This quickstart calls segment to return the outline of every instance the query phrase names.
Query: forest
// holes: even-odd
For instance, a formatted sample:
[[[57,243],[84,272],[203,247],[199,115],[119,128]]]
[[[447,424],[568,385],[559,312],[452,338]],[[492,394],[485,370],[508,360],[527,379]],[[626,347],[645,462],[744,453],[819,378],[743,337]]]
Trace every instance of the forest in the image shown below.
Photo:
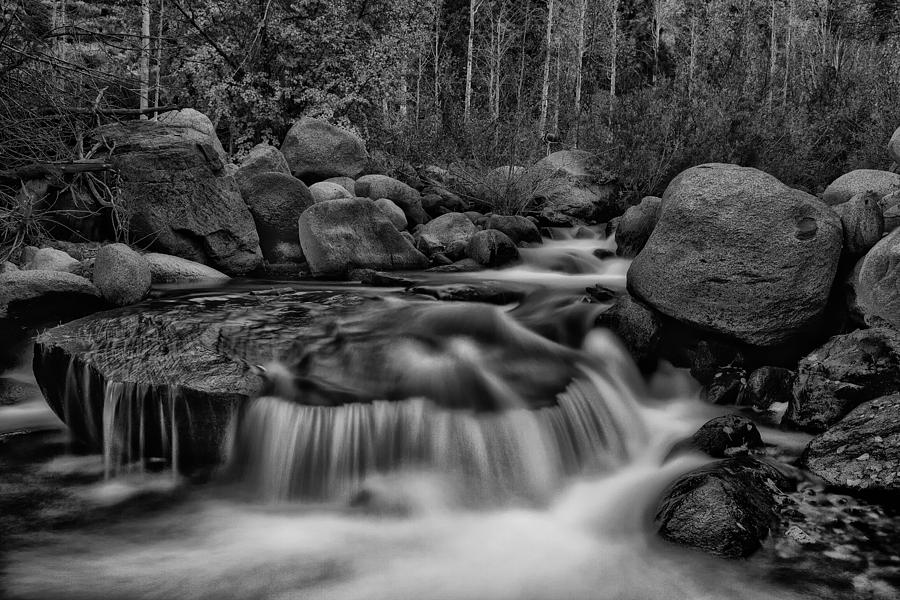
[[[818,194],[836,176],[858,168],[890,169],[883,148],[900,115],[900,3],[893,0],[298,0],[217,1],[213,0],[3,0],[0,60],[0,160],[6,169],[89,156],[84,140],[92,127],[145,109],[193,107],[210,116],[227,151],[239,158],[260,141],[280,143],[291,124],[301,116],[318,117],[350,129],[368,140],[386,170],[424,164],[455,165],[464,170],[530,163],[552,151],[577,148],[594,151],[619,179],[631,202],[661,192],[676,173],[702,162],[726,162],[760,168],[792,186]]]

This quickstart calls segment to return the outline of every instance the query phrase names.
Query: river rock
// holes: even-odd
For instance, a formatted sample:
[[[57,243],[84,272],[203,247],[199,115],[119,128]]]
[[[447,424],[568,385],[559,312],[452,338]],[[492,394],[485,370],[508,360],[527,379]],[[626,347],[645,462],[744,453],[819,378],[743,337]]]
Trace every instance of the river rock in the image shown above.
[[[87,279],[70,273],[55,271],[42,271],[17,271],[0,274],[0,318],[13,318],[38,323],[44,320],[54,320],[59,321],[90,313],[102,307],[103,304],[99,290]]]
[[[736,404],[740,406],[751,406],[759,410],[768,410],[771,404],[789,402],[792,397],[793,386],[796,376],[794,372],[785,368],[770,366],[764,366],[753,371],[746,379],[746,383],[737,398]]]
[[[900,394],[893,394],[862,403],[824,433],[811,440],[801,458],[801,464],[830,484],[858,491],[900,493]]]
[[[361,177],[356,181],[355,188],[357,196],[366,197],[373,199],[388,198],[403,210],[410,228],[429,222],[430,218],[423,209],[419,192],[402,182],[389,176],[373,174]]]
[[[227,163],[228,156],[217,136],[214,125],[206,115],[192,108],[184,108],[184,109],[168,111],[158,115],[157,121],[162,124],[180,128],[188,138],[200,144],[210,144],[223,164]]]
[[[149,264],[153,284],[187,283],[205,281],[222,281],[230,279],[229,276],[208,266],[175,256],[157,253],[148,253],[143,256]]]
[[[93,281],[103,297],[111,304],[121,306],[137,303],[146,296],[150,289],[152,280],[151,272],[149,264],[145,258],[124,244],[117,243],[102,247],[98,253],[94,264]]]
[[[473,259],[479,264],[488,267],[500,267],[518,259],[519,253],[515,243],[509,237],[497,230],[488,229],[483,231],[478,231],[471,236],[467,245],[466,252],[467,257]]]
[[[321,276],[342,275],[355,268],[371,268],[377,270],[421,269],[427,266],[429,260],[404,239],[387,217],[370,201],[361,198],[330,200],[312,205],[299,218],[299,237],[303,252],[314,275]]]
[[[422,285],[413,287],[407,290],[411,293],[429,296],[441,301],[470,302],[477,302],[490,304],[505,305],[520,301],[525,297],[527,290],[514,284],[486,281],[488,282],[458,283],[435,285]]]
[[[655,519],[660,536],[671,542],[695,548],[708,553],[728,558],[739,558],[749,556],[757,550],[778,522],[778,499],[785,481],[778,471],[761,462],[748,458],[732,458],[697,469],[680,477],[665,491],[658,507]]]
[[[259,240],[251,214],[244,202],[234,178],[224,175],[224,166],[216,150],[214,137],[198,143],[195,130],[146,120],[134,120],[102,127],[99,132],[109,145],[116,145],[110,160],[122,179],[122,204],[128,209],[131,240],[142,247],[208,264],[229,274],[246,274],[257,268],[262,262]]]
[[[485,228],[497,230],[505,234],[518,245],[532,243],[542,243],[542,237],[538,228],[532,221],[520,215],[492,215],[486,221]]]
[[[9,273],[19,271],[19,268],[13,263],[9,261],[3,261],[0,265],[0,274]]]
[[[469,204],[463,200],[456,194],[440,186],[433,185],[425,188],[422,193],[422,205],[424,210],[433,218],[449,212],[464,212],[469,209]]]
[[[350,193],[351,197],[356,197],[355,184],[355,180],[350,177],[334,177],[324,180],[329,183],[334,183],[341,186]]]
[[[881,239],[884,229],[884,219],[879,196],[869,191],[854,196],[845,202],[834,207],[840,216],[843,228],[844,252],[853,255],[860,255],[865,253]]]
[[[591,153],[581,150],[562,150],[551,154],[533,165],[522,178],[523,192],[540,212],[542,220],[549,226],[570,226],[603,222],[621,214],[625,208],[620,198],[617,177],[604,169],[598,157]]]
[[[327,200],[342,198],[350,198],[354,196],[341,185],[328,181],[323,181],[312,184],[309,188],[311,194],[314,202],[321,202]]]
[[[747,380],[747,371],[741,366],[723,366],[718,368],[710,381],[702,387],[701,396],[707,402],[718,405],[734,405],[738,403],[738,399],[745,388]]]
[[[45,270],[75,273],[81,268],[81,262],[74,258],[64,251],[51,248],[37,248],[29,246],[25,248],[23,270]]]
[[[800,361],[791,399],[784,417],[784,423],[806,431],[816,433],[824,431],[861,403],[882,396],[900,392],[900,332],[886,327],[859,330],[831,338],[827,343],[804,358]]]
[[[659,316],[652,310],[626,294],[621,294],[616,297],[613,305],[598,318],[597,324],[608,328],[615,333],[625,346],[637,364],[642,367],[651,367],[656,361],[656,351],[660,338],[662,326]]]
[[[626,257],[634,257],[642,250],[653,231],[659,218],[659,213],[662,200],[657,197],[648,196],[642,199],[640,203],[627,209],[621,217],[615,231],[616,247],[616,255]]]
[[[392,201],[386,198],[376,199],[374,203],[375,207],[381,211],[394,225],[399,231],[404,231],[408,225],[406,217],[402,209]]]
[[[859,169],[841,176],[830,184],[823,193],[823,201],[829,205],[837,205],[845,202],[857,195],[870,191],[874,193],[880,198],[895,191],[900,190],[900,174],[885,171],[866,169]]]
[[[880,200],[880,204],[884,221],[884,232],[890,232],[900,227],[900,190],[891,194],[886,195]]]
[[[888,150],[889,154],[896,164],[900,165],[900,127],[894,133],[891,138],[888,144]]]
[[[318,119],[304,117],[292,125],[284,140],[281,149],[294,176],[308,183],[312,183],[334,177],[359,177],[366,169],[369,159],[365,144],[359,137],[347,130]]]
[[[432,239],[445,248],[454,242],[462,242],[467,244],[477,230],[474,224],[464,215],[460,213],[449,213],[432,220],[420,228],[416,235],[417,239],[424,236]]]
[[[896,229],[890,234],[879,241],[862,259],[855,282],[856,306],[866,323],[871,326],[888,325],[900,331],[900,229]]]
[[[665,190],[658,224],[627,272],[629,291],[659,311],[699,330],[713,332],[743,343],[765,347],[783,344],[811,328],[823,313],[841,254],[842,230],[837,214],[814,197],[786,186],[773,177],[755,169],[723,164],[709,164],[691,168],[677,176]]]
[[[737,415],[725,415],[711,420],[704,424],[690,439],[690,446],[714,458],[721,458],[742,456],[765,449],[759,432],[754,423],[745,417]]]
[[[240,185],[247,179],[255,175],[267,172],[276,172],[286,174],[290,174],[290,169],[284,156],[279,149],[267,143],[262,143],[253,147],[247,156],[242,160],[238,169],[234,176]]]
[[[313,196],[303,182],[293,176],[280,173],[269,172],[256,175],[245,180],[241,188],[242,195],[250,210],[256,225],[263,254],[270,263],[299,262],[303,257],[297,236],[296,224],[303,211],[314,203]]]

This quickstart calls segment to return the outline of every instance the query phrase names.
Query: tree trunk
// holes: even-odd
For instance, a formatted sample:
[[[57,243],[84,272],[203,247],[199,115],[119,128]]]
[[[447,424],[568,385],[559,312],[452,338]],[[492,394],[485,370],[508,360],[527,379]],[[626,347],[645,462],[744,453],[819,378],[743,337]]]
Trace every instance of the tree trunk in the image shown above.
[[[142,27],[141,32],[140,67],[140,109],[143,110],[147,109],[149,105],[149,82],[150,78],[149,74],[150,56],[150,0],[141,0]],[[148,115],[142,114],[141,118],[146,119]]]
[[[618,16],[619,0],[612,0],[612,24],[610,40],[611,50],[610,48],[611,59],[609,97],[609,124],[611,127],[614,111],[614,103],[616,95],[617,63],[618,39]]]
[[[164,21],[164,0],[159,0],[158,25],[158,29],[156,55],[155,60],[156,66],[154,100],[153,106],[159,106],[161,71],[162,65],[161,61],[163,29]],[[154,113],[153,117],[154,121],[157,117],[157,113]]]
[[[688,87],[688,94],[689,98],[693,98],[696,61],[697,47],[697,19],[695,15],[691,19],[690,34],[691,38],[690,45],[689,72]]]
[[[768,99],[769,111],[771,112],[773,104],[775,85],[775,75],[777,60],[777,50],[776,46],[777,42],[776,29],[776,0],[771,0],[770,30],[770,57],[769,66],[768,89]]]
[[[577,150],[579,140],[580,128],[580,120],[582,109],[583,61],[585,50],[585,24],[587,9],[587,0],[580,0],[578,16],[578,29],[576,47],[575,74],[574,108],[576,121],[575,126],[574,146]]]
[[[494,57],[495,61],[494,72],[494,93],[492,109],[492,116],[494,121],[499,120],[500,114],[501,76],[503,53],[503,29],[502,25],[504,14],[504,5],[502,4],[497,18],[495,39],[496,43]]]
[[[560,41],[558,38],[555,43],[556,61],[555,86],[554,91],[554,106],[552,124],[552,133],[557,134],[559,130],[560,95],[561,82],[560,45]]]
[[[435,9],[434,34],[433,57],[433,97],[435,116],[439,117],[440,71],[440,18],[442,3],[439,1]]]
[[[655,86],[659,70],[659,53],[661,37],[663,0],[654,0],[654,12],[653,45],[653,60],[652,83]]]
[[[543,138],[546,133],[546,127],[549,98],[550,65],[552,50],[552,38],[554,7],[554,0],[547,0],[548,10],[545,43],[545,57],[543,69],[543,77],[539,124],[539,134]]]
[[[475,17],[480,4],[480,0],[470,0],[469,11],[469,27],[467,48],[466,69],[465,94],[464,101],[464,113],[463,118],[465,126],[470,123],[471,104],[473,64],[473,52],[475,28]]]
[[[789,10],[787,26],[787,34],[785,48],[785,67],[783,93],[783,107],[786,107],[788,99],[789,83],[791,60],[793,29],[792,24],[794,13],[794,0],[789,0]]]

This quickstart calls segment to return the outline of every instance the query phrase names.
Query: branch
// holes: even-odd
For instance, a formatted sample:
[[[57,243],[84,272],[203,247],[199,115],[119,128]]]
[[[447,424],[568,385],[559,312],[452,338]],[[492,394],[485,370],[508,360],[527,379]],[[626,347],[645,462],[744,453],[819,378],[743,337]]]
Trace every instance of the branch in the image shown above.
[[[207,33],[196,21],[191,15],[189,15],[177,0],[171,0],[180,13],[187,19],[190,24],[213,48],[227,63],[235,72],[239,68],[232,59]]]
[[[104,159],[86,159],[77,161],[36,163],[13,169],[0,171],[0,179],[17,180],[25,181],[38,178],[59,179],[64,175],[71,175],[88,172],[99,172],[112,170],[112,165]]]
[[[40,107],[33,110],[38,116],[51,116],[59,113],[81,115],[91,115],[93,114],[115,116],[136,116],[158,112],[165,112],[173,110],[179,110],[184,107],[177,105],[170,105],[166,106],[161,106],[149,107],[144,109],[122,108],[105,109],[95,108],[63,107]]]

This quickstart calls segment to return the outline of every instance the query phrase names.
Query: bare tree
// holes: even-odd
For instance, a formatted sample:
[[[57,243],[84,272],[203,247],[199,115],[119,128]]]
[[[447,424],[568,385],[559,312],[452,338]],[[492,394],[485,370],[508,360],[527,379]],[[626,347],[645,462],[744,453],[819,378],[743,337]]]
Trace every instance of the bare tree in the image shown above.
[[[575,67],[575,79],[574,106],[576,118],[574,142],[575,149],[578,147],[580,128],[580,120],[582,108],[583,66],[585,50],[585,24],[587,12],[587,0],[579,0],[579,7],[577,19],[577,33]]]
[[[618,45],[618,24],[619,18],[618,14],[619,10],[620,0],[611,0],[611,16],[612,22],[610,38],[610,71],[609,94],[609,123],[612,124],[614,105],[616,94],[617,65]]]
[[[475,29],[475,20],[477,12],[481,6],[483,0],[470,0],[469,11],[469,27],[467,48],[465,92],[464,101],[464,114],[463,119],[465,124],[468,125],[470,121],[472,88],[473,62],[473,52]]]
[[[546,25],[545,50],[545,57],[543,69],[543,77],[539,124],[539,134],[543,137],[546,133],[546,127],[549,98],[550,66],[552,51],[552,39],[554,15],[554,0],[547,0],[548,10]]]
[[[142,23],[140,45],[140,109],[145,110],[149,107],[150,53],[150,47],[151,43],[150,34],[150,0],[141,0],[141,9]],[[141,119],[147,119],[147,114],[142,114]]]

